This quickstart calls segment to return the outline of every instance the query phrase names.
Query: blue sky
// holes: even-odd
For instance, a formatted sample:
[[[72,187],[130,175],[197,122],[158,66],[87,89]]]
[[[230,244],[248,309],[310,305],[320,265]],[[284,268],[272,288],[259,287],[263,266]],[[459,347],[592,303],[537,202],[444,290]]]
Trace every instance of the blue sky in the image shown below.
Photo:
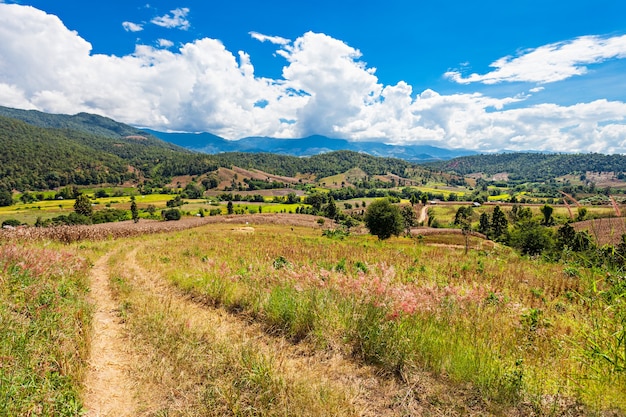
[[[134,125],[172,131],[207,131],[231,139],[252,136],[299,137],[318,134],[355,140],[375,140],[400,144],[421,144],[486,151],[509,150],[534,150],[626,153],[626,2],[615,0],[575,1],[551,0],[514,2],[488,1],[339,1],[167,1],[18,1],[0,0],[0,105],[59,113],[92,112]]]

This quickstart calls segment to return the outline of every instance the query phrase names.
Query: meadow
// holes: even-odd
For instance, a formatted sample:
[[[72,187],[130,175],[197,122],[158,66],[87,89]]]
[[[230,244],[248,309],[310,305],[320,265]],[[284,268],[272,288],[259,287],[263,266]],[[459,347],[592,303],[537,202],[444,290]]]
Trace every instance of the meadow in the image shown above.
[[[472,241],[470,253],[465,254],[463,236],[396,237],[383,242],[367,234],[335,238],[323,237],[319,227],[255,222],[255,217],[215,216],[209,224],[186,230],[135,236],[130,233],[90,239],[88,234],[72,245],[60,246],[48,236],[21,243],[5,240],[0,243],[2,302],[1,368],[3,404],[9,415],[75,415],[80,410],[89,340],[88,264],[109,253],[110,285],[136,354],[135,377],[139,397],[149,397],[144,415],[364,415],[364,402],[346,379],[327,377],[328,357],[346,360],[341,372],[350,375],[372,368],[372,379],[399,386],[390,397],[403,399],[395,402],[381,394],[373,410],[383,410],[391,402],[393,415],[414,414],[417,406],[429,407],[432,414],[504,415],[623,415],[626,408],[626,355],[624,278],[578,264],[574,259],[556,263],[522,257],[509,248]],[[224,333],[197,322],[199,316],[221,314],[219,323],[235,320],[240,324]],[[281,354],[295,350],[309,359],[293,364]],[[240,340],[236,335],[253,327],[259,331]],[[443,391],[455,398],[446,409]],[[306,362],[307,374],[297,371]],[[281,220],[304,216],[281,215]],[[438,392],[426,398],[419,392]]]

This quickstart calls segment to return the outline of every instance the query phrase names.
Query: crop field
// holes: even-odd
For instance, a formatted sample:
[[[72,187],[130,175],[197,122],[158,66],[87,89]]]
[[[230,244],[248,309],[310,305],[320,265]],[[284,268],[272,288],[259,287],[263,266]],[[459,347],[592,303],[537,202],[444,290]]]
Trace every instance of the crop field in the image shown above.
[[[0,235],[0,278],[2,299],[0,341],[1,406],[7,415],[73,415],[98,403],[95,393],[105,394],[111,383],[95,388],[88,364],[97,353],[96,332],[91,330],[92,312],[104,300],[86,296],[98,277],[105,277],[107,296],[116,307],[107,311],[119,325],[120,350],[128,357],[119,378],[128,379],[128,405],[136,415],[505,415],[623,415],[626,410],[626,351],[624,347],[625,310],[621,297],[603,274],[576,264],[552,263],[521,257],[509,248],[472,239],[469,254],[463,250],[461,236],[444,234],[392,238],[383,242],[365,233],[338,238],[323,237],[315,216],[279,214],[194,217],[180,222],[133,222],[72,228],[72,239],[7,230]]]

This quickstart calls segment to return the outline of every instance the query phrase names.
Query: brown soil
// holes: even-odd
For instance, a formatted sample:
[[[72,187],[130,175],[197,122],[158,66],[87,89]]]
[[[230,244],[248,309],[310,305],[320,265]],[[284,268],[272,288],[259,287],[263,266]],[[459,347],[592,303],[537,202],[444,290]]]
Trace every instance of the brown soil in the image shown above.
[[[91,271],[91,300],[95,308],[88,372],[85,379],[84,396],[84,405],[87,411],[86,416],[93,417],[116,416],[135,416],[136,405],[132,392],[133,385],[130,376],[130,368],[131,358],[127,347],[128,345],[120,319],[116,310],[116,304],[109,290],[107,262],[109,257],[106,255],[98,260]]]

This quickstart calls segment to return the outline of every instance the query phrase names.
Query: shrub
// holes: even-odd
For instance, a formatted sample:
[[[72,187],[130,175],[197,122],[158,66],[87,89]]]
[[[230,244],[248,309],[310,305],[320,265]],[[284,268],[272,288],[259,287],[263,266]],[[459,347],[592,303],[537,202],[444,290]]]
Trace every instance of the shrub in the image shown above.
[[[180,220],[181,216],[181,212],[177,209],[168,209],[170,210],[166,210],[162,211],[162,216],[164,220],[169,221]]]
[[[7,226],[16,227],[21,225],[21,223],[19,220],[13,219],[8,219],[2,222],[2,227]]]

